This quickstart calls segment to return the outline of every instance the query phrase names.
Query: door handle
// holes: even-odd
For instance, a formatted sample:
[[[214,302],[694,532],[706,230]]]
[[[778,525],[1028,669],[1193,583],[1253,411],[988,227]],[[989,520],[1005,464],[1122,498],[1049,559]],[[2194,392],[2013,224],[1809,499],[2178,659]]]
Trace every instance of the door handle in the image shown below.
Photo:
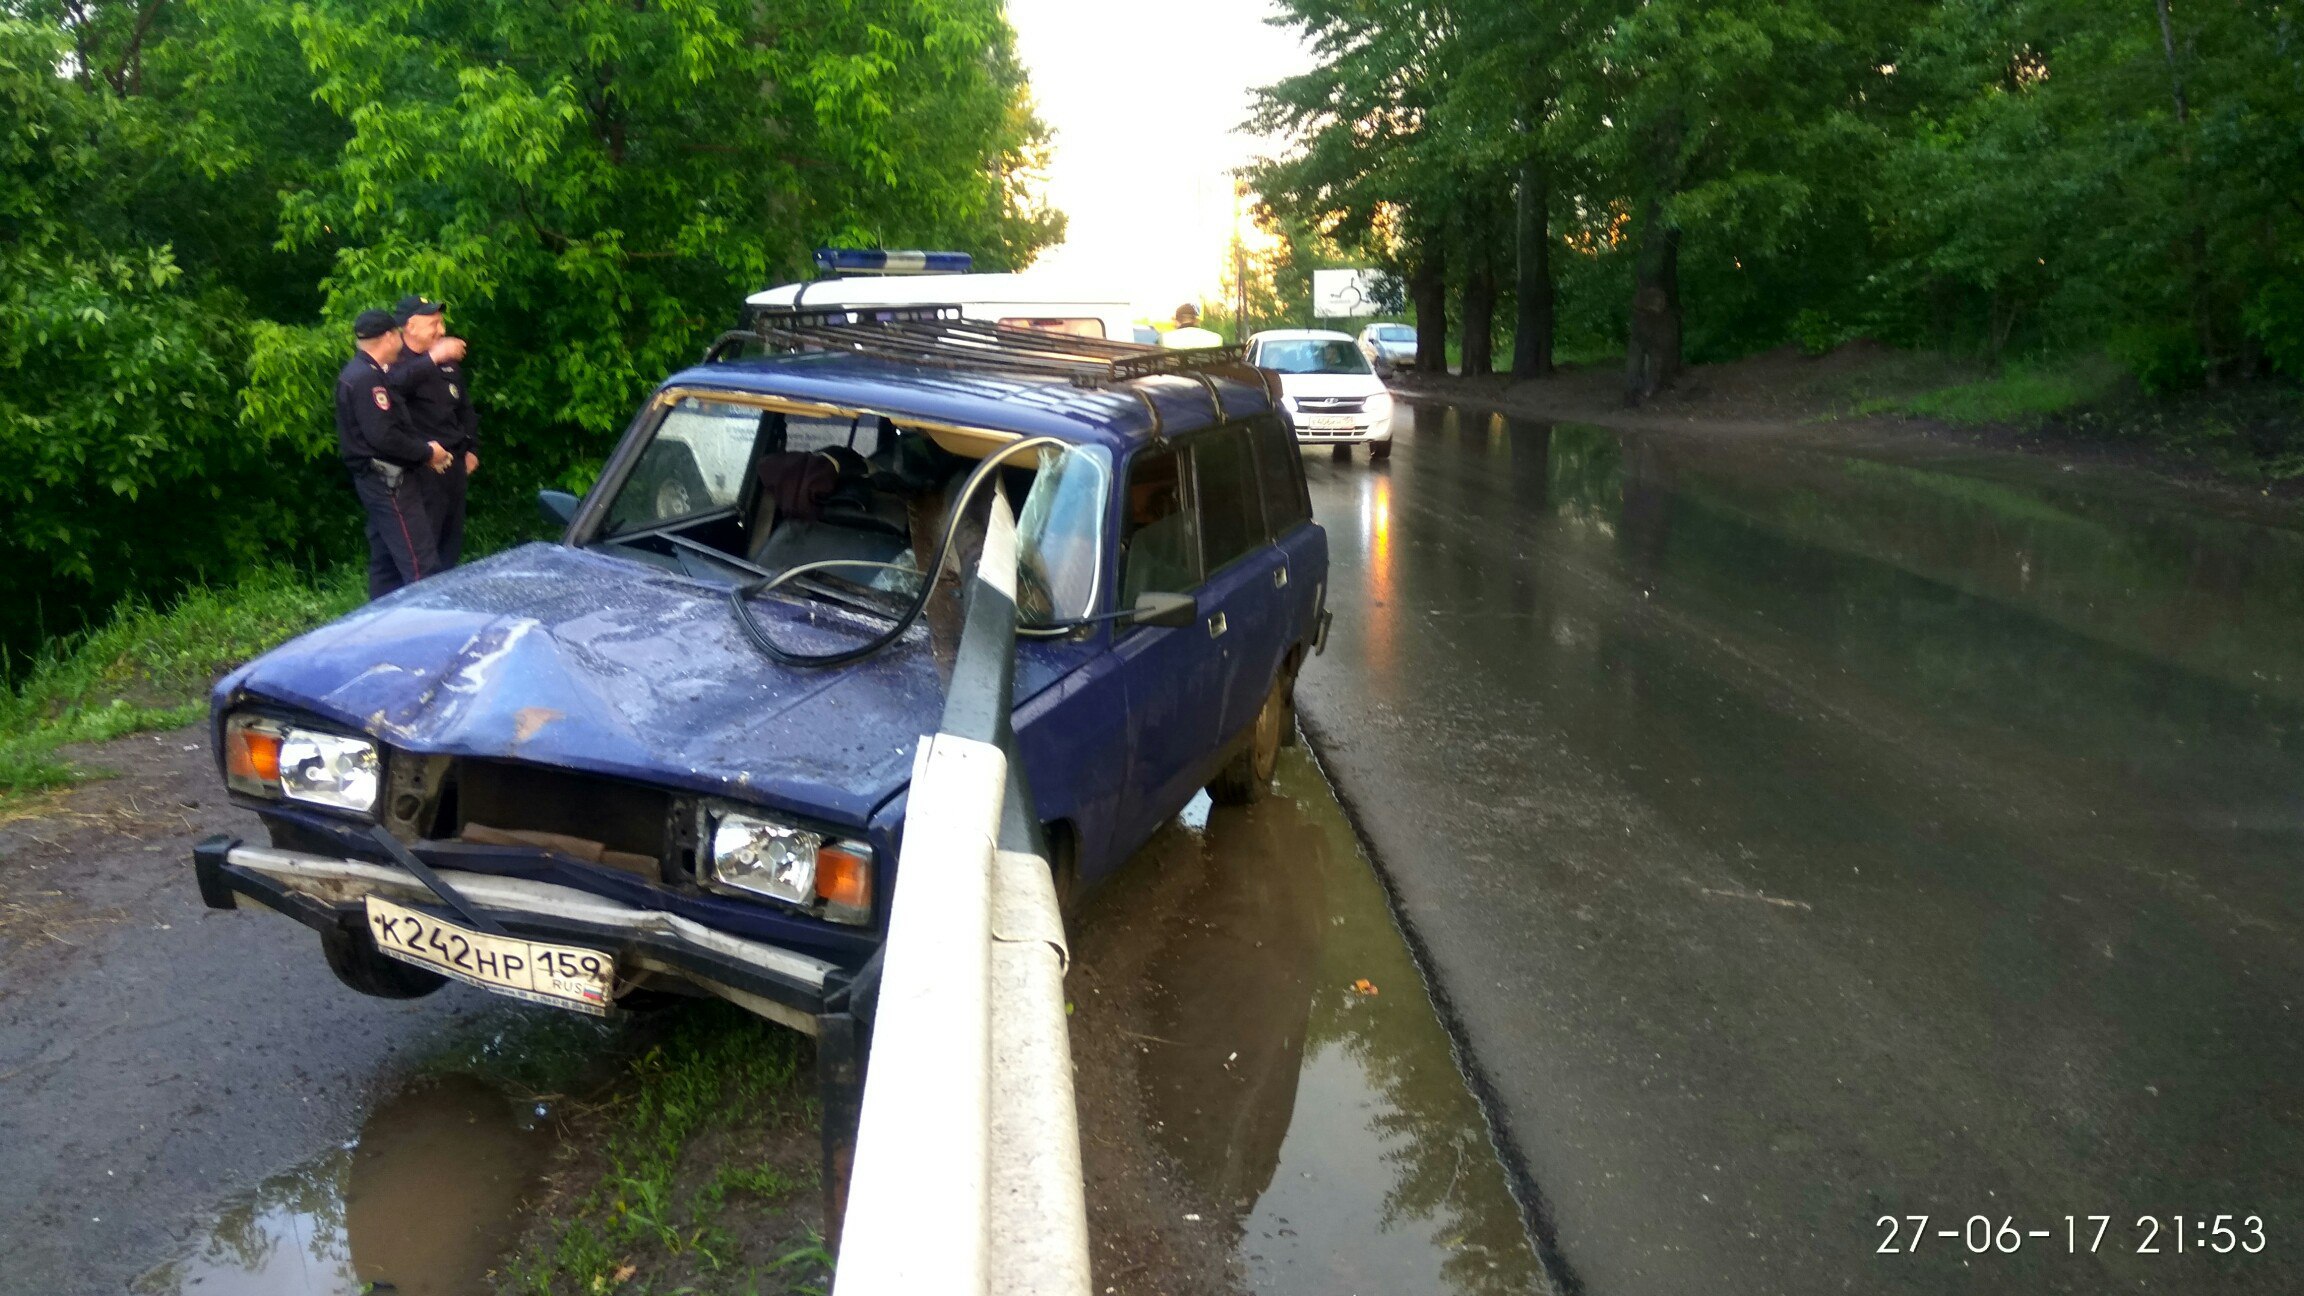
[[[1273,572],[1273,584],[1276,589],[1286,589],[1289,579],[1289,570],[1284,564]]]
[[[1226,633],[1228,627],[1225,614],[1219,611],[1208,619],[1207,626],[1212,639],[1220,637]]]

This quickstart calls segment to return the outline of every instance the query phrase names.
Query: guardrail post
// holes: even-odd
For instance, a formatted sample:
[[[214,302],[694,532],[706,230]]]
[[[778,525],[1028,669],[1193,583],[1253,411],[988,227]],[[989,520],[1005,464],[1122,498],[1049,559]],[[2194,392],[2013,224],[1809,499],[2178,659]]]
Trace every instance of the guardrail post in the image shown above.
[[[1017,542],[1011,511],[995,493],[940,732],[924,741],[909,796],[877,1001],[834,1289],[837,1296],[1085,1296],[1089,1289],[1086,1225],[1062,977],[1067,956],[1054,891],[1011,730]]]

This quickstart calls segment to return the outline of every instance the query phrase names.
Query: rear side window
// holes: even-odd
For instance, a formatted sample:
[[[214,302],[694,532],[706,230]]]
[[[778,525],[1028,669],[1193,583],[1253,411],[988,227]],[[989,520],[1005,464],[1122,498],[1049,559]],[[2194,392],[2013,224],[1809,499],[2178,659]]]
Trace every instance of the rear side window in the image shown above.
[[[1002,317],[997,322],[1004,327],[1026,328],[1091,338],[1102,338],[1106,336],[1106,330],[1102,319],[1094,317]]]
[[[1310,520],[1311,514],[1299,450],[1292,435],[1277,420],[1266,419],[1257,421],[1252,430],[1260,489],[1266,518],[1273,537],[1278,537],[1294,527]]]
[[[1199,505],[1205,570],[1213,572],[1264,544],[1267,538],[1257,471],[1247,427],[1234,425],[1191,440],[1190,448]]]
[[[1200,584],[1199,537],[1189,493],[1189,479],[1183,456],[1165,445],[1146,448],[1131,459],[1126,486],[1123,572],[1120,607],[1131,607],[1144,592],[1184,592]]]

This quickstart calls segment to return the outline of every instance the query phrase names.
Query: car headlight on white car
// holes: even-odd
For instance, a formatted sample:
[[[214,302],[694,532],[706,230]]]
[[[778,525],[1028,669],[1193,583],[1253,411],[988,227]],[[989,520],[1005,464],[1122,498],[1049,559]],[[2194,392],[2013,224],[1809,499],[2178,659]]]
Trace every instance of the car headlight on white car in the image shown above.
[[[380,796],[382,759],[378,745],[368,738],[331,732],[257,715],[237,715],[227,718],[224,737],[226,782],[231,788],[254,795],[361,813],[372,813]]]
[[[1366,399],[1363,408],[1371,437],[1388,435],[1394,411],[1394,400],[1388,392],[1377,392]]]
[[[871,919],[873,850],[866,842],[830,839],[822,834],[769,819],[747,811],[713,804],[704,810],[707,878],[714,889],[768,899],[811,911],[831,921],[862,925]]]

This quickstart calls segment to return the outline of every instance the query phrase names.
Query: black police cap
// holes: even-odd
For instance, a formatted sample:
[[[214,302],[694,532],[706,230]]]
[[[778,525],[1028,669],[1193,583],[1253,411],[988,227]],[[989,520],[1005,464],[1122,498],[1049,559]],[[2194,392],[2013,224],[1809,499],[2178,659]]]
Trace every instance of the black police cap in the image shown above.
[[[401,326],[393,313],[378,308],[359,312],[353,323],[353,333],[357,340],[372,340],[395,330]]]
[[[399,324],[404,325],[415,316],[438,314],[442,309],[442,304],[425,299],[420,295],[412,295],[403,298],[395,306],[394,313]]]

